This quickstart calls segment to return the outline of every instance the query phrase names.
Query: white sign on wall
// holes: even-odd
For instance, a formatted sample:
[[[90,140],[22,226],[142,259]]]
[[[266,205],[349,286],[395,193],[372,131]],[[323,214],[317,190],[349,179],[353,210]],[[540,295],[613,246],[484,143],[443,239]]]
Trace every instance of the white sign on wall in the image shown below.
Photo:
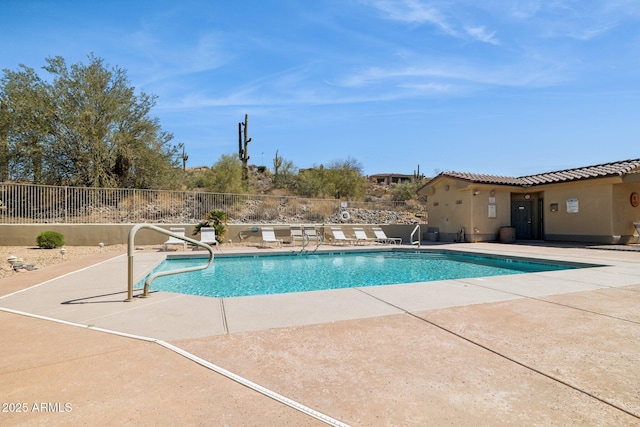
[[[488,218],[496,218],[497,216],[496,205],[494,204],[489,204],[488,207]]]
[[[579,203],[578,199],[573,198],[575,199],[567,199],[566,204],[567,202],[567,213],[578,213],[579,211]]]

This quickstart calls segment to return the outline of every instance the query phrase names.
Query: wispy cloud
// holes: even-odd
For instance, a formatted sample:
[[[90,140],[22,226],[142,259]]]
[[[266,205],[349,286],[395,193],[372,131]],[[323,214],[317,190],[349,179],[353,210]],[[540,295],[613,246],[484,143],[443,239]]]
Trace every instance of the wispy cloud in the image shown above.
[[[539,11],[541,7],[540,0],[519,0],[517,1],[509,2],[509,14],[514,17],[518,19],[527,19],[535,15]]]
[[[132,38],[135,44],[131,48],[139,52],[138,57],[147,58],[147,65],[145,71],[147,78],[147,82],[157,81],[169,78],[216,69],[228,62],[232,56],[223,48],[219,39],[216,34],[203,34],[196,39],[179,42],[170,41],[157,38],[154,34],[139,32]]]
[[[455,85],[432,82],[427,83],[403,83],[398,85],[399,88],[407,89],[418,92],[422,94],[428,93],[429,94],[448,94],[460,91]]]
[[[604,23],[586,27],[579,27],[571,29],[566,32],[566,36],[576,40],[587,41],[596,38],[612,29],[619,24],[616,22],[611,22],[609,23]]]
[[[469,87],[470,84],[476,86],[519,87],[542,87],[555,84],[567,78],[563,73],[564,63],[560,62],[545,62],[544,59],[528,58],[501,64],[465,64],[458,61],[432,59],[427,61],[429,65],[416,64],[411,66],[391,68],[377,67],[372,67],[361,72],[346,76],[336,84],[351,88],[393,85],[397,87],[424,87],[439,88],[441,92],[446,90],[459,92],[461,86]]]
[[[300,75],[297,71],[280,75],[274,75],[231,89],[225,94],[211,94],[203,90],[195,90],[171,99],[165,97],[160,108],[166,110],[196,110],[204,108],[213,108],[247,106],[255,107],[259,106],[272,108],[317,105],[344,105],[393,101],[433,95],[443,95],[460,92],[459,85],[420,78],[416,78],[419,74],[410,70],[399,71],[395,73],[381,70],[376,88],[370,85],[350,86],[327,81],[317,82],[308,75]],[[373,79],[374,70],[368,79]],[[394,74],[395,78],[390,77]]]
[[[437,27],[446,33],[451,34],[456,33],[439,10],[433,6],[427,4],[418,0],[363,0],[368,4],[383,13],[385,18],[411,24],[430,24]]]
[[[465,25],[462,19],[456,15],[451,10],[453,5],[443,4],[421,0],[365,0],[368,5],[380,11],[386,19],[414,25],[421,25],[425,24],[435,26],[447,35],[457,38],[465,38],[467,35],[476,41],[495,45],[499,45],[499,41],[495,38],[495,31],[488,31],[484,25]]]
[[[544,2],[537,0],[525,0],[514,3],[511,7],[509,16],[517,18],[520,25],[535,31],[541,38],[566,38],[581,41],[588,41],[610,32],[623,22],[637,19],[640,14],[640,4],[632,0],[589,1],[559,0]],[[503,6],[495,6],[491,10],[495,13],[499,13]]]
[[[490,32],[486,30],[484,26],[478,26],[474,27],[465,27],[466,32],[475,39],[485,43],[489,43],[494,45],[498,45],[500,44],[499,40],[495,38],[496,31],[492,31]]]

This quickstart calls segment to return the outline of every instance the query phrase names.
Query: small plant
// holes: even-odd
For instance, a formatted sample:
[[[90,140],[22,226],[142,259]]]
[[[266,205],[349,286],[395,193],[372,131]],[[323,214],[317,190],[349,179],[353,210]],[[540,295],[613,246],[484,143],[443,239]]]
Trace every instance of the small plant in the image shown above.
[[[195,226],[193,234],[194,236],[200,233],[200,229],[203,227],[210,227],[214,228],[216,235],[216,239],[219,243],[223,243],[223,237],[226,231],[226,227],[227,215],[225,211],[215,209],[210,211],[200,223]]]
[[[61,233],[56,232],[52,231],[44,231],[37,236],[37,244],[40,248],[47,249],[51,249],[63,246],[65,242],[64,237]]]

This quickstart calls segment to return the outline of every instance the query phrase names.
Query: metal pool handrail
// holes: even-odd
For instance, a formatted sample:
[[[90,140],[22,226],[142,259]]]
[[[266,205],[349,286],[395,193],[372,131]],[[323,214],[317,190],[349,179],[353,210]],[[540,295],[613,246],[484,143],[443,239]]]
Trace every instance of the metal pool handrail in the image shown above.
[[[303,228],[303,232],[302,249],[301,247],[300,253],[303,253],[306,246],[307,246],[310,244],[310,240],[308,235],[305,233]]]
[[[172,237],[186,241],[198,246],[203,247],[209,251],[209,257],[208,262],[204,265],[179,269],[175,270],[156,273],[148,277],[145,281],[143,293],[142,297],[148,297],[148,289],[151,282],[158,277],[193,271],[202,270],[210,266],[213,261],[214,256],[212,248],[208,244],[180,235],[150,224],[136,224],[130,231],[128,237],[128,295],[125,302],[129,302],[133,301],[133,265],[134,243],[135,235],[140,229],[147,228]]]
[[[412,232],[410,238],[411,244],[417,244],[419,248],[421,243],[421,237],[420,226],[418,223]],[[416,241],[414,241],[414,236],[417,230],[418,234],[418,240]]]

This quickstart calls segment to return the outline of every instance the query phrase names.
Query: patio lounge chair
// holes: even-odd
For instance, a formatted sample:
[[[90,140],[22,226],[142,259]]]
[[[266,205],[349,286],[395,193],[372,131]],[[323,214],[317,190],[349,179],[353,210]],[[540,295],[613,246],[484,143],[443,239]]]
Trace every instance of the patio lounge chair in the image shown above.
[[[202,227],[200,230],[200,241],[209,245],[214,245],[218,247],[219,250],[219,243],[216,238],[216,235],[215,228],[211,227]]]
[[[634,228],[635,226],[636,231],[638,234],[638,236],[636,240],[636,242],[637,244],[639,240],[640,242],[640,222],[633,222]]]
[[[261,247],[265,247],[266,242],[267,243],[276,243],[277,246],[281,247],[283,242],[283,239],[277,239],[275,236],[275,232],[273,227],[263,227],[261,228],[262,232],[262,238]]]
[[[187,247],[187,242],[184,240],[177,238],[173,236],[170,236],[168,240],[164,242],[163,247],[165,252],[166,251],[168,250],[167,246],[170,245],[181,245],[183,246],[183,250],[186,251]],[[185,236],[185,228],[170,228],[169,231],[173,233],[177,234],[181,236]]]
[[[340,244],[352,244],[354,240],[345,236],[343,231],[341,228],[337,227],[331,227],[332,235],[333,233],[334,238],[333,242],[337,245]]]
[[[356,243],[367,244],[374,243],[376,239],[372,238],[369,238],[366,234],[365,230],[362,228],[353,228],[353,229],[355,236],[355,241]]]
[[[391,238],[387,237],[383,229],[382,228],[376,227],[372,228],[372,229],[376,237],[375,240],[377,242],[387,244],[402,244],[402,238]]]
[[[299,240],[301,243],[303,247],[307,238],[304,234],[303,229],[301,228],[293,227],[295,228],[291,228],[290,234],[291,238],[291,242],[294,247]]]

